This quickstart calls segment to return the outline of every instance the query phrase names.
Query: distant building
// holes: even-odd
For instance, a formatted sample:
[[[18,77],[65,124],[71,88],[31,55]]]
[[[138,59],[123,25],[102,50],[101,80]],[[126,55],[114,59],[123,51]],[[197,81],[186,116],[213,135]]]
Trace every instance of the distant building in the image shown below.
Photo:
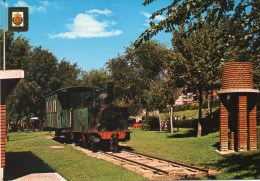
[[[175,105],[182,105],[186,103],[194,103],[196,100],[196,95],[193,93],[188,93],[186,94],[187,95],[183,94],[178,97],[179,98],[175,100]]]

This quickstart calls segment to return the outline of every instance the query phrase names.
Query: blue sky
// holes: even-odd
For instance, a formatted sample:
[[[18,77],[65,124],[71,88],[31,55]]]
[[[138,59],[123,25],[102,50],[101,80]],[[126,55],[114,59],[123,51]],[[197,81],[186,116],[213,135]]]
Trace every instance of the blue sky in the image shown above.
[[[20,35],[28,39],[32,46],[41,46],[45,49],[50,50],[60,62],[63,58],[72,63],[77,63],[79,67],[86,71],[103,68],[107,61],[124,53],[125,48],[129,46],[131,42],[134,42],[137,38],[148,26],[148,17],[155,11],[170,4],[171,0],[166,0],[156,1],[148,6],[142,6],[143,0],[55,0],[6,0],[7,7],[29,7],[29,32],[15,33],[17,37]],[[170,48],[171,34],[167,34],[163,32],[157,35],[154,39],[158,40]],[[165,17],[159,16],[158,20]]]

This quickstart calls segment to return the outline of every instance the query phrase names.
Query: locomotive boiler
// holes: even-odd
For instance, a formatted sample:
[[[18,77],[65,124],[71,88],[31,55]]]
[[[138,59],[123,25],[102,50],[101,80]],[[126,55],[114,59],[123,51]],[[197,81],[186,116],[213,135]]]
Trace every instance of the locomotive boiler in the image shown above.
[[[128,141],[130,138],[130,132],[127,125],[128,115],[127,107],[119,107],[112,104],[113,96],[113,85],[108,85],[107,93],[95,87],[71,87],[60,89],[50,94],[45,97],[47,127],[55,130],[55,136],[64,136],[69,139],[72,139],[76,142],[81,143],[85,146],[89,146],[92,151],[96,151],[100,147],[108,148],[113,151],[118,151],[118,142]]]

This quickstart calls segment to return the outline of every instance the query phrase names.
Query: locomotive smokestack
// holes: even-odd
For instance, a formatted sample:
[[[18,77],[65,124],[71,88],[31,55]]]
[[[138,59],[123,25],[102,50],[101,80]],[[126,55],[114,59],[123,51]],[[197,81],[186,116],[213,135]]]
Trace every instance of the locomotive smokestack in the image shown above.
[[[112,82],[111,82],[107,84],[107,95],[108,93],[107,101],[108,103],[112,103],[113,99],[113,87],[114,87]]]

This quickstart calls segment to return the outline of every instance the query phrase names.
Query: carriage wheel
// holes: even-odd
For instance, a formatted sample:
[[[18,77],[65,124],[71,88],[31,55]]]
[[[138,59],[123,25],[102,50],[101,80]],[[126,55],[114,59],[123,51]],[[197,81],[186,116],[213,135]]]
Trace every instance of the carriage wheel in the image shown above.
[[[82,144],[84,148],[87,148],[87,140],[83,134],[82,135]]]
[[[94,140],[90,140],[90,148],[92,152],[97,152],[97,143],[94,142]]]

